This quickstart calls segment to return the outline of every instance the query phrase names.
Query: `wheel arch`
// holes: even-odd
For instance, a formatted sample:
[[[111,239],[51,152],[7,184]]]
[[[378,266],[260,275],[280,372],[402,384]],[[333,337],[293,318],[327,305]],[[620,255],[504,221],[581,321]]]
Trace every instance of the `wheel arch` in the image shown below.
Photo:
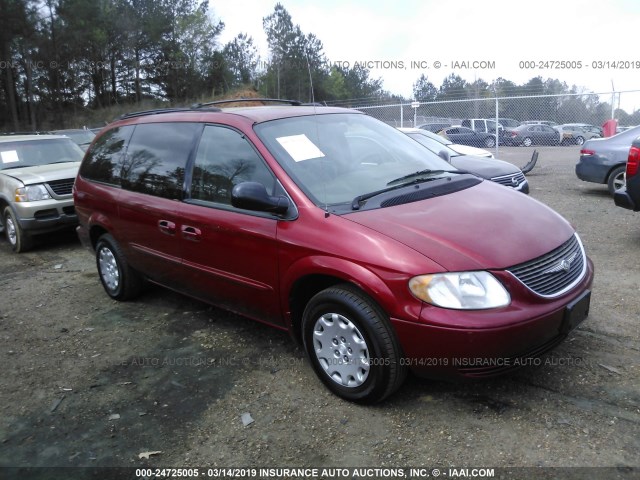
[[[625,167],[626,169],[626,161],[624,162],[618,163],[612,166],[608,171],[605,178],[603,183],[607,184],[611,176],[615,170],[621,167]]]
[[[312,257],[299,261],[288,270],[288,275],[284,278],[282,292],[286,292],[283,300],[289,313],[288,326],[292,336],[296,341],[301,343],[302,339],[301,324],[305,307],[311,298],[322,290],[340,284],[348,284],[360,290],[378,304],[387,315],[392,315],[396,297],[382,279],[371,270],[346,260],[328,257]]]

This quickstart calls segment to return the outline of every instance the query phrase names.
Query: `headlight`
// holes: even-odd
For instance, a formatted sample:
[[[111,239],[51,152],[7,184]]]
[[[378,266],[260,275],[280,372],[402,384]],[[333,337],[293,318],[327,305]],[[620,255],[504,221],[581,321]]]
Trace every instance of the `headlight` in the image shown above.
[[[34,185],[30,185],[23,187],[15,189],[15,202],[27,202],[43,200],[50,199],[51,197],[43,184],[38,184]]]
[[[510,304],[510,296],[503,286],[494,276],[487,272],[466,272],[423,275],[412,278],[409,282],[409,287],[414,296],[430,304],[445,308],[458,309],[486,309],[502,307]]]

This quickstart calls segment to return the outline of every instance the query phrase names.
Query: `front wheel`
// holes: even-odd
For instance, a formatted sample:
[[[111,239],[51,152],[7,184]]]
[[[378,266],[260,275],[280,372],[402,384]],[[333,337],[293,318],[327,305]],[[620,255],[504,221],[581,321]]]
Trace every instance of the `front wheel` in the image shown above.
[[[613,195],[615,191],[626,186],[626,165],[622,165],[614,169],[609,176],[607,184],[608,184],[608,189],[610,194]]]
[[[575,139],[575,144],[578,145],[583,145],[585,141],[585,139],[583,137],[579,136]]]
[[[139,294],[142,288],[143,280],[139,273],[134,270],[129,266],[123,253],[120,247],[114,238],[108,234],[104,234],[99,239],[96,245],[96,262],[99,275],[102,285],[109,296],[117,300],[127,300],[133,298]]]
[[[16,253],[21,253],[26,251],[32,247],[33,243],[32,237],[22,229],[13,212],[10,207],[7,206],[3,213],[5,235],[12,249]]]
[[[305,309],[302,322],[303,344],[315,371],[321,380],[333,393],[348,400],[363,403],[374,403],[382,400],[399,388],[406,375],[406,369],[403,365],[400,346],[386,314],[375,301],[358,289],[350,285],[341,285],[321,291],[310,300]]]
[[[489,148],[491,148],[495,146],[496,142],[495,138],[491,137],[487,137],[484,141],[484,145]]]

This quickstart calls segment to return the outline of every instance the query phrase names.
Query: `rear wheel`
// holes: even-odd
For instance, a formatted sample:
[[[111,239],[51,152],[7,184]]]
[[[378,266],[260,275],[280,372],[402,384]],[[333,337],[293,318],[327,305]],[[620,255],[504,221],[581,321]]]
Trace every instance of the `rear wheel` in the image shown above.
[[[33,243],[32,237],[22,229],[13,212],[10,207],[6,206],[3,214],[5,235],[13,251],[17,253],[21,253],[26,251],[32,247]]]
[[[388,317],[376,302],[358,289],[350,285],[341,285],[323,290],[311,299],[304,311],[302,327],[304,346],[315,372],[326,386],[335,394],[351,401],[366,403],[373,403],[382,400],[398,389],[406,375],[406,368],[402,365],[401,352],[395,333],[389,323]]]
[[[608,181],[608,189],[610,194],[613,195],[615,191],[626,186],[626,166],[624,165],[615,168],[609,176]]]
[[[527,147],[531,146],[533,142],[532,141],[530,137],[525,137],[522,142],[523,145]]]
[[[113,237],[108,234],[104,234],[99,239],[96,245],[96,262],[99,275],[102,284],[108,295],[117,300],[127,300],[133,298],[139,294],[143,285],[143,280],[139,273],[134,270],[129,266],[123,253],[120,247]]]
[[[576,138],[575,139],[575,144],[578,145],[583,145],[585,141],[585,139],[583,137],[579,136]]]

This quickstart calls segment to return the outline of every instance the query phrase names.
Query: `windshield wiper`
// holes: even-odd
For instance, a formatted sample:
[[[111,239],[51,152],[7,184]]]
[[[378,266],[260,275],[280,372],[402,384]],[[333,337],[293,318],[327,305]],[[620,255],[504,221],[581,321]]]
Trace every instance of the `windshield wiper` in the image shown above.
[[[352,210],[358,210],[360,207],[362,202],[379,195],[387,192],[402,188],[409,185],[436,180],[435,178],[430,178],[420,177],[413,180],[406,182],[394,185],[365,194],[360,195],[354,198],[351,205]],[[402,179],[407,179],[415,175],[420,172],[415,173],[392,181],[387,184],[400,181]],[[426,172],[435,173],[445,173],[442,170],[434,171],[429,170]],[[425,176],[425,173],[421,174]]]
[[[445,170],[436,170],[427,169],[414,172],[409,174],[395,179],[387,183],[388,186],[393,185],[408,179],[415,177],[420,177],[426,175],[433,175],[445,173]]]

